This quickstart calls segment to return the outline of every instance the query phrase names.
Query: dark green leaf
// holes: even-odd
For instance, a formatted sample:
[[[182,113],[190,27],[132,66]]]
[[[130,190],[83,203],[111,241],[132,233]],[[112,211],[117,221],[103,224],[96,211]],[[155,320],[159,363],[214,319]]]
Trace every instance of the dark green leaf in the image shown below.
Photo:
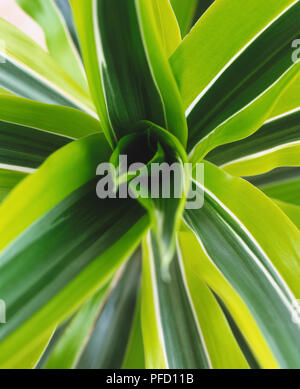
[[[297,2],[291,7],[258,36],[234,61],[221,75],[216,81],[200,99],[194,107],[188,117],[189,133],[189,140],[188,144],[189,150],[193,149],[199,141],[203,140],[209,136],[213,131],[228,119],[237,113],[253,101],[264,92],[281,77],[282,77],[287,70],[293,66],[291,59],[291,41],[297,37],[299,33],[300,4]]]
[[[133,320],[136,305],[138,288],[140,284],[141,262],[140,250],[128,263],[122,273],[119,280],[115,286],[107,300],[97,321],[94,329],[78,363],[77,368],[84,369],[120,369],[123,362]]]

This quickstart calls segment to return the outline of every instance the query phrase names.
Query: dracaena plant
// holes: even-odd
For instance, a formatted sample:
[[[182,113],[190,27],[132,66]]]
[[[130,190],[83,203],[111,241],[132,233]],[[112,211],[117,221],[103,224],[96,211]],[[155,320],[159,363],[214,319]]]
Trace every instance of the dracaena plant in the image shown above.
[[[300,331],[297,303],[300,298],[300,169],[299,64],[296,51],[299,34],[300,2],[292,0],[247,0],[218,0],[214,1],[190,0],[17,0],[18,5],[42,27],[47,45],[46,51],[14,26],[1,19],[0,110],[0,294],[3,322],[0,326],[0,368],[300,368]],[[179,174],[183,189],[181,197],[100,198],[95,194],[99,177],[95,174],[101,163],[116,162],[122,153],[133,163],[143,162],[148,168],[154,161],[192,165],[195,169],[180,169]],[[202,205],[194,209],[186,206],[187,195],[192,188],[204,196]],[[200,163],[205,174],[199,180],[194,172]],[[132,184],[127,175],[119,177],[127,187]]]

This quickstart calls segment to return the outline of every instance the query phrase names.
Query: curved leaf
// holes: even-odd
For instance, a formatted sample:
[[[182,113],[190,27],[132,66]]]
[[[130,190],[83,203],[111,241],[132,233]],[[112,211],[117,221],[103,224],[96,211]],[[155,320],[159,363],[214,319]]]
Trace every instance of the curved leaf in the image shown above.
[[[135,314],[130,336],[125,355],[122,367],[122,369],[145,369],[145,360],[143,340],[142,336],[141,317],[141,293],[139,293]]]
[[[216,299],[208,286],[197,277],[193,271],[189,263],[190,255],[194,254],[191,251],[188,256],[181,252],[178,244],[178,251],[179,260],[182,270],[183,276],[199,324],[211,363],[214,369],[246,369],[249,367],[232,333],[229,325]]]
[[[8,122],[23,126],[29,127],[75,139],[83,137],[94,133],[101,132],[100,122],[87,114],[78,110],[71,108],[41,103],[10,95],[0,94],[0,102],[1,106],[0,117],[0,121]]]
[[[0,49],[1,56],[6,60],[1,64],[0,73],[0,86],[19,96],[47,103],[68,106],[82,110],[90,114],[95,116],[94,109],[89,97],[87,93],[80,88],[72,79],[44,50],[28,37],[15,27],[3,19],[0,19],[0,38],[5,44]]]
[[[211,152],[207,157],[208,160],[220,166],[232,175],[243,176],[247,176],[264,173],[273,169],[279,166],[295,166],[300,165],[300,155],[299,151],[300,145],[300,113],[296,112],[267,123],[259,130],[251,136],[238,142],[219,147]]]
[[[126,155],[130,159],[135,151],[135,157],[140,156],[143,160],[133,161],[139,163],[144,161],[144,164],[127,174],[127,168],[125,168],[125,180],[127,180],[130,191],[130,195],[137,199],[147,210],[150,216],[154,233],[159,248],[162,261],[162,266],[165,276],[167,276],[168,266],[174,254],[176,233],[184,210],[185,203],[188,193],[190,181],[190,170],[187,164],[188,160],[184,149],[178,139],[165,130],[149,122],[141,122],[136,128],[138,129],[137,133],[122,138],[112,155],[110,160],[120,174],[117,178],[118,183],[124,179],[122,175],[124,169],[120,156]]]
[[[7,305],[7,323],[0,327],[1,350],[0,367],[10,366],[22,358],[24,353],[32,350],[49,329],[66,318],[100,287],[108,281],[116,270],[135,248],[148,225],[148,218],[142,218],[144,211],[134,202],[110,200],[100,200],[96,197],[95,190],[96,180],[91,181],[77,190],[39,219],[2,252],[0,257],[1,275],[0,293]],[[18,284],[18,290],[13,286]]]
[[[288,115],[295,111],[299,111],[300,107],[300,98],[299,94],[300,86],[300,76],[295,81],[290,84],[282,94],[278,100],[272,111],[270,115],[270,120],[275,120],[273,119],[278,117]]]
[[[77,368],[82,369],[114,369],[121,368],[125,355],[127,345],[129,341],[129,337],[132,326],[137,299],[137,294],[140,283],[141,260],[139,251],[127,264],[108,298],[97,321],[94,329],[78,363]]]
[[[206,369],[211,367],[211,363],[208,356],[199,325],[195,316],[193,306],[190,300],[184,283],[184,279],[178,261],[178,257],[174,258],[170,266],[170,279],[167,283],[162,279],[160,264],[161,260],[157,246],[149,233],[147,237],[143,242],[143,274],[142,297],[142,330],[144,345],[146,368],[156,369],[169,368],[202,368]]]
[[[132,125],[136,122],[142,120],[149,120],[168,129],[182,139],[186,136],[186,122],[182,111],[179,93],[166,57],[152,3],[148,2],[123,1],[121,2],[114,0],[115,6],[110,2],[103,0],[72,0],[72,5],[81,40],[90,87],[95,101],[98,100],[97,106],[99,115],[104,124],[104,129],[109,141],[113,144],[124,135],[132,132]],[[143,17],[147,10],[147,20]],[[151,45],[148,39],[151,33]],[[119,40],[115,39],[117,33]],[[163,8],[168,10],[167,5]]]
[[[178,236],[180,248],[188,264],[192,269],[195,275],[209,286],[222,300],[236,321],[240,329],[245,337],[255,356],[263,368],[270,369],[278,368],[278,365],[273,356],[257,324],[254,319],[252,314],[241,297],[215,265],[204,249],[199,243],[195,234],[188,230],[181,231]]]
[[[250,182],[259,187],[267,196],[286,202],[296,205],[300,205],[299,193],[300,189],[300,167],[296,168],[286,168],[276,169],[269,173],[253,178],[252,177]]]
[[[200,159],[209,151],[218,145],[237,140],[252,134],[268,119],[273,108],[286,87],[297,79],[299,75],[299,65],[293,63],[291,59],[290,41],[298,34],[298,21],[300,14],[300,3],[296,3],[288,9],[250,44],[248,48],[229,66],[197,103],[188,118],[190,132],[189,137],[189,150],[193,150],[195,157]],[[263,50],[267,46],[267,51]]]
[[[169,1],[162,0],[153,0],[153,9],[154,15],[158,30],[160,33],[162,44],[165,50],[167,57],[171,56],[171,55],[175,50],[181,42],[180,30],[173,10]]]
[[[187,126],[180,94],[170,66],[166,52],[162,43],[161,35],[158,26],[157,20],[159,16],[156,7],[158,2],[168,2],[165,0],[156,0],[151,2],[140,0],[135,0],[143,42],[150,69],[162,100],[165,124],[163,126],[179,139],[185,147],[187,139]],[[157,121],[146,118],[145,119],[156,122],[156,124],[161,125]]]
[[[205,14],[198,22],[191,32],[177,49],[170,59],[171,65],[183,99],[185,110],[198,98],[209,85],[221,75],[231,63],[236,58],[251,44],[252,40],[257,36],[270,24],[276,20],[281,13],[285,11],[293,4],[298,2],[294,0],[266,0],[263,5],[260,0],[253,0],[246,3],[241,7],[240,0],[231,0],[230,2],[218,1],[214,2]]]
[[[298,205],[296,205],[277,200],[273,200],[298,228],[300,231],[300,206]]]
[[[186,1],[178,0],[170,0],[171,4],[174,10],[181,32],[181,36],[183,37],[189,32],[195,12],[196,12],[198,0],[190,0]]]
[[[56,5],[60,11],[61,14],[64,19],[66,25],[67,25],[69,33],[78,52],[81,53],[81,49],[78,36],[75,25],[73,16],[72,11],[69,0],[54,0]]]
[[[93,296],[85,303],[64,328],[53,348],[46,362],[43,366],[43,368],[50,369],[70,369],[74,368],[90,336],[96,320],[103,303],[109,285],[105,285]]]
[[[1,204],[0,209],[1,218],[0,223],[0,249],[2,249],[20,233],[40,217],[82,185],[94,177],[96,173],[96,169],[99,163],[108,160],[111,152],[103,134],[96,134],[72,143],[64,147],[49,157],[45,163],[33,174],[29,176],[18,185],[16,189],[10,193],[5,202]],[[13,222],[18,219],[18,223]]]
[[[77,31],[79,38],[84,61],[85,69],[92,98],[98,114],[104,132],[107,139],[111,146],[115,146],[116,138],[108,116],[102,83],[100,70],[98,64],[96,41],[94,31],[94,24],[90,22],[93,21],[93,0],[70,0]]]
[[[4,200],[14,187],[19,183],[25,178],[27,174],[23,172],[11,170],[4,169],[0,169],[0,203]]]
[[[9,166],[10,164],[13,171],[14,167],[25,167],[28,172],[40,166],[53,152],[69,143],[70,139],[65,137],[56,135],[31,128],[0,121],[0,164]]]
[[[204,189],[206,198],[204,207],[200,210],[186,211],[186,219],[199,239],[207,254],[226,278],[239,293],[254,316],[274,356],[282,367],[296,367],[300,364],[297,342],[299,338],[299,326],[291,320],[296,302],[293,293],[297,296],[300,292],[298,280],[300,271],[300,259],[299,254],[300,232],[278,208],[266,197],[251,185],[240,179],[231,177],[212,165],[205,163],[206,181]],[[265,234],[269,221],[268,214],[272,220],[272,230]],[[238,193],[238,197],[232,194]]]
[[[48,49],[51,55],[60,65],[78,84],[83,89],[87,91],[87,85],[84,74],[84,71],[79,54],[76,47],[75,47],[66,24],[54,0],[37,0],[33,2],[29,0],[16,0],[20,7],[40,25],[44,32]]]
[[[300,64],[293,66],[278,80],[268,89],[258,97],[249,105],[217,127],[197,144],[191,153],[191,159],[196,162],[204,157],[212,150],[216,147],[224,144],[233,142],[247,137],[256,132],[264,123],[268,117],[277,100],[286,86],[299,76]]]

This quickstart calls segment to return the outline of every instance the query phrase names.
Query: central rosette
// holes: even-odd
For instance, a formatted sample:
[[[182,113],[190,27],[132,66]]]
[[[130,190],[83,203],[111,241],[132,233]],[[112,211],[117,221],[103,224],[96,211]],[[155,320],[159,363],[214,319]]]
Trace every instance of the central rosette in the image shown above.
[[[106,196],[117,198],[133,198],[140,202],[149,213],[152,222],[154,234],[158,237],[158,248],[166,265],[171,261],[174,248],[175,234],[185,203],[190,181],[191,167],[181,143],[169,132],[150,122],[142,121],[134,128],[132,133],[123,137],[118,143],[110,159],[110,163],[102,171],[98,171],[99,175],[107,173],[99,182],[97,188],[98,196],[102,198]],[[171,224],[176,228],[170,228]]]

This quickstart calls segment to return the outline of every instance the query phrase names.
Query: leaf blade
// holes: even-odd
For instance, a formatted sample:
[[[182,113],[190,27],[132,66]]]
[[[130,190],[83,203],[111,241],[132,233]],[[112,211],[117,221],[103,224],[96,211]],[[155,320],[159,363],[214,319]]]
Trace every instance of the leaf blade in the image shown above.
[[[60,65],[80,86],[83,90],[88,91],[81,60],[79,54],[71,38],[69,31],[59,10],[54,1],[50,0],[38,0],[33,3],[27,0],[17,0],[17,2],[22,9],[34,20],[40,25],[44,32],[48,48],[51,55]]]

